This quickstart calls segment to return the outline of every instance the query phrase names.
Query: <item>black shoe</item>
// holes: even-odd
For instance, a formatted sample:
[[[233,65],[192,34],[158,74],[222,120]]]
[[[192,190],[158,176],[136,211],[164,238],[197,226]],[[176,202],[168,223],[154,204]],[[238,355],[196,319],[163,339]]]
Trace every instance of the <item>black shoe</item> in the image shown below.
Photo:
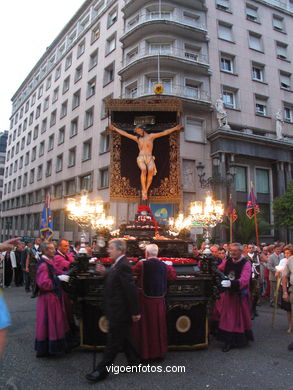
[[[230,351],[231,347],[231,345],[229,344],[225,344],[223,348],[222,349],[223,352],[227,352]]]
[[[293,342],[288,345],[288,350],[292,351],[293,349]]]
[[[106,379],[106,378],[108,375],[109,374],[105,371],[102,371],[96,370],[86,375],[86,379],[89,381],[93,382],[97,382]]]
[[[36,298],[37,296],[37,294],[33,294],[29,297],[32,298]]]

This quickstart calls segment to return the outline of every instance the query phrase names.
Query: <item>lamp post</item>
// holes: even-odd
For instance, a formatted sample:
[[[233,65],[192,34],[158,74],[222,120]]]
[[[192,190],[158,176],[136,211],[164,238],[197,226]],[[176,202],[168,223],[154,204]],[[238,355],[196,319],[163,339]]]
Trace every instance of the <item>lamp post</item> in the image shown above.
[[[83,191],[79,201],[77,199],[73,198],[68,199],[66,207],[68,214],[68,218],[74,221],[82,228],[81,239],[81,247],[78,254],[86,254],[85,241],[85,229],[90,227],[95,230],[104,229],[109,229],[113,226],[114,222],[114,217],[106,217],[104,210],[104,206],[102,201],[98,200],[91,202],[88,198],[87,192]]]
[[[223,176],[218,172],[221,161],[219,154],[217,154],[212,157],[213,166],[216,172],[214,175],[208,178],[205,178],[206,173],[205,172],[205,165],[201,162],[196,166],[201,187],[202,188],[213,187],[218,184],[225,184],[229,186],[233,183],[236,172],[236,169],[233,156],[231,156],[230,160],[227,165],[225,176]]]
[[[211,253],[209,246],[211,235],[211,228],[215,227],[215,226],[223,221],[224,209],[222,202],[219,200],[214,201],[209,194],[206,198],[204,203],[201,201],[196,201],[191,203],[190,208],[190,215],[192,220],[194,224],[197,224],[201,226],[206,230],[205,236],[205,249],[203,253],[206,255],[210,255]]]

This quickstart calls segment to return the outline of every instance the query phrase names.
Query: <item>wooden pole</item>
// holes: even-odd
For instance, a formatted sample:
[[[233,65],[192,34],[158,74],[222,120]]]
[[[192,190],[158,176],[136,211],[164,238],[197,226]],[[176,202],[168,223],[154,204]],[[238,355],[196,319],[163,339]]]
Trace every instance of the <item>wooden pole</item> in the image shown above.
[[[230,216],[230,244],[232,244],[233,240],[233,223],[232,218],[233,218],[231,214]]]
[[[256,242],[257,246],[260,246],[259,239],[258,223],[257,218],[256,208],[254,208],[254,216],[255,228],[256,238]]]

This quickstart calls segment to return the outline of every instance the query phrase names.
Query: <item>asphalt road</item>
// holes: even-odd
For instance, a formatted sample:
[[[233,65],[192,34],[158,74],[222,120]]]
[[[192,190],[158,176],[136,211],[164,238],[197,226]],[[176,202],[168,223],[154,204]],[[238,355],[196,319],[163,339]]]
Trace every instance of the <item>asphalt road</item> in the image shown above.
[[[223,353],[218,342],[212,341],[208,349],[197,351],[176,351],[169,352],[164,363],[160,363],[164,369],[168,366],[178,365],[185,366],[185,373],[124,373],[117,375],[111,374],[107,380],[96,384],[88,383],[84,377],[87,372],[91,371],[93,354],[89,352],[78,350],[59,358],[45,358],[39,359],[35,358],[34,346],[35,314],[36,300],[31,298],[25,293],[23,287],[5,289],[5,298],[11,312],[13,324],[9,331],[9,340],[1,363],[0,382],[0,390],[47,390],[110,389],[128,390],[132,388],[145,390],[168,389],[182,389],[235,390],[239,389],[258,390],[293,390],[293,352],[287,351],[287,346],[293,339],[293,335],[287,335],[286,313],[280,309],[277,313],[275,328],[271,327],[272,309],[265,302],[258,308],[259,316],[253,322],[255,341],[248,347]],[[119,355],[116,364],[124,363],[124,355]]]

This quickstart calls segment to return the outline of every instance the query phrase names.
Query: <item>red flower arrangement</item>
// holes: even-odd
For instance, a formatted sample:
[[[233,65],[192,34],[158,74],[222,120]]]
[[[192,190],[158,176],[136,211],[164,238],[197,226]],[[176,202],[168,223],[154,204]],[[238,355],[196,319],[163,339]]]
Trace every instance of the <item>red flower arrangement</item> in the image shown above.
[[[137,211],[137,213],[141,213],[145,211],[145,212],[149,213],[152,219],[152,221],[154,224],[156,234],[158,231],[158,225],[157,221],[154,216],[149,206],[139,205]]]
[[[188,258],[173,258],[163,257],[159,257],[159,260],[164,261],[169,261],[173,263],[174,264],[196,264],[197,262],[196,260]],[[111,258],[107,257],[100,259],[101,263],[106,264],[112,264],[113,262],[113,260]],[[132,257],[127,259],[130,260],[134,262],[135,262],[139,259],[136,257]]]

